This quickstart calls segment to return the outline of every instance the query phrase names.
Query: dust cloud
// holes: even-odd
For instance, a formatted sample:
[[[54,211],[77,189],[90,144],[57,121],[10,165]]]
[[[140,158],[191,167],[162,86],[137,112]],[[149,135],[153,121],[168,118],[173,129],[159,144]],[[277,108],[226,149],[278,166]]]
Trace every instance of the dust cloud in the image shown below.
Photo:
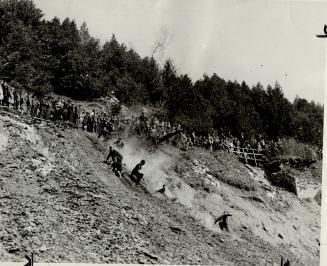
[[[128,171],[132,171],[136,164],[140,163],[141,160],[145,160],[146,164],[142,168],[141,172],[144,173],[144,177],[143,181],[151,193],[159,189],[164,185],[162,184],[167,184],[168,181],[174,174],[171,168],[175,165],[170,156],[159,150],[152,152],[145,149],[145,145],[142,145],[141,141],[136,138],[131,138],[127,139],[123,139],[124,147],[122,148],[117,148],[113,146],[116,149],[123,155],[123,163]]]
[[[8,145],[8,138],[4,133],[0,133],[0,152],[4,151],[5,150],[7,145]]]
[[[125,167],[130,172],[141,160],[145,160],[146,162],[141,171],[144,175],[142,182],[149,192],[155,196],[160,196],[155,193],[158,189],[162,188],[165,183],[166,186],[165,197],[171,200],[174,200],[189,209],[191,215],[199,221],[204,226],[208,229],[217,232],[217,227],[213,225],[214,221],[214,217],[211,215],[210,210],[205,209],[202,200],[198,200],[199,193],[180,178],[174,170],[174,167],[177,162],[172,155],[174,152],[173,148],[172,148],[165,152],[158,149],[152,152],[146,149],[147,145],[135,137],[133,138],[122,139],[124,146],[123,148],[118,148],[113,146],[113,141],[108,142],[123,155],[123,163]]]

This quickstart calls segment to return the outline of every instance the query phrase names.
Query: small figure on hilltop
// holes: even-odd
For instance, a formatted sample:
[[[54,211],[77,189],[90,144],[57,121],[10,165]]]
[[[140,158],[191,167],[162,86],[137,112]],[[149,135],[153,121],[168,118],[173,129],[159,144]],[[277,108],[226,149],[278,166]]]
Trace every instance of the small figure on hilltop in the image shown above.
[[[144,174],[139,172],[144,164],[145,164],[145,161],[143,160],[141,160],[141,162],[135,166],[130,176],[132,180],[136,182],[138,184],[139,184],[144,175]]]
[[[227,222],[227,218],[232,215],[227,212],[225,212],[215,220],[214,224],[216,224],[218,221],[220,229],[223,230],[225,229],[228,233],[229,231]]]

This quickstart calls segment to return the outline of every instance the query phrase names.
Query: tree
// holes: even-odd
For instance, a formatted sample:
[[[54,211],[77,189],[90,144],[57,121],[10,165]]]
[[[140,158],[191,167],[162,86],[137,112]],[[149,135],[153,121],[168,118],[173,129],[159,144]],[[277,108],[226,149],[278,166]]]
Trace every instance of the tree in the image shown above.
[[[37,9],[32,1],[26,0],[20,0],[14,1],[10,0],[0,1],[0,60],[1,64],[0,69],[0,75],[8,82],[15,84],[16,87],[21,88],[30,89],[32,84],[31,79],[33,78],[36,71],[34,62],[38,59],[39,53],[37,30],[40,24],[40,19],[42,18],[42,14],[41,10]]]
[[[100,60],[101,60],[100,66],[104,71],[106,76],[105,79],[109,86],[114,86],[116,85],[118,80],[125,71],[124,59],[124,55],[126,51],[126,47],[124,45],[120,45],[117,40],[114,34],[113,34],[110,40],[110,41],[105,43],[101,52]]]
[[[90,35],[88,30],[86,22],[83,22],[80,28],[79,33],[80,41],[82,45],[87,43],[92,40],[94,39],[90,36]]]
[[[309,103],[307,100],[296,97],[293,103],[292,122],[294,130],[293,136],[300,141],[310,143],[322,147],[323,120],[323,106],[317,105],[313,102]]]
[[[159,67],[157,63],[153,58],[146,57],[142,59],[141,66],[142,71],[143,75],[142,74],[141,82],[146,90],[148,95],[149,95],[149,99],[150,103],[153,103],[160,102],[163,96],[163,90],[160,84],[160,72]]]
[[[207,132],[212,126],[212,121],[211,117],[212,113],[212,108],[209,101],[203,98],[198,89],[194,87],[190,78],[186,75],[181,75],[178,79],[176,84],[171,92],[168,102],[169,117],[174,121],[181,124],[185,128],[191,130],[195,130],[199,132]]]
[[[142,58],[131,48],[127,49],[125,43],[119,43],[114,34],[101,48],[99,41],[91,36],[85,21],[78,30],[75,22],[66,17],[62,22],[56,17],[49,21],[43,19],[42,11],[37,8],[31,0],[1,0],[0,5],[0,77],[16,88],[22,88],[40,95],[53,91],[57,93],[79,99],[90,99],[107,95],[114,91],[117,97],[122,103],[130,105],[139,104],[149,104],[161,114],[191,130],[206,132],[212,127],[217,130],[227,129],[237,136],[242,132],[249,136],[259,133],[273,139],[286,136],[293,137],[301,141],[322,146],[323,107],[298,97],[291,103],[285,98],[281,86],[276,82],[273,87],[268,84],[266,91],[260,83],[250,89],[246,82],[226,81],[216,74],[211,76],[205,75],[193,84],[188,75],[179,75],[171,59],[166,60],[161,68],[159,62],[172,38],[166,28],[162,28],[159,36],[154,44],[151,56]]]
[[[163,58],[165,50],[172,40],[173,39],[173,35],[168,32],[167,28],[163,26],[160,30],[160,33],[153,46],[152,51],[151,58],[154,58],[155,55],[158,54],[159,62]]]
[[[163,88],[163,96],[162,94],[163,101],[168,101],[170,97],[170,93],[171,94],[174,87],[177,82],[177,72],[176,68],[173,63],[172,60],[168,59],[164,64],[161,76],[161,80],[162,84],[161,85]]]

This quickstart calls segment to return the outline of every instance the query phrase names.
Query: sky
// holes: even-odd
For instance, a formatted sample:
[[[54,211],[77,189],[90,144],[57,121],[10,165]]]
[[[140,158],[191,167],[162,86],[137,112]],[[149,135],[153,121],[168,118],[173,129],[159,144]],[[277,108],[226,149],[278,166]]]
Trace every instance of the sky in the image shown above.
[[[319,39],[314,34],[323,34],[323,28],[327,20],[327,1],[322,2],[314,1],[297,1],[211,0],[58,0],[34,0],[36,6],[42,10],[46,19],[51,19],[56,16],[63,20],[67,17],[74,19],[79,27],[85,20],[91,35],[101,40],[101,44],[110,39],[113,33],[119,42],[123,42],[134,49],[142,56],[151,56],[155,42],[163,36],[162,32],[165,31],[168,41],[163,53],[158,53],[154,56],[161,62],[168,58],[172,59],[180,74],[187,74],[195,81],[201,78],[204,73],[210,76],[214,73],[226,80],[244,81],[251,87],[259,82],[265,86],[269,84],[274,85],[277,80],[280,84],[286,97],[291,101],[297,96],[323,104],[326,70],[324,65],[327,61],[325,56],[327,39]]]

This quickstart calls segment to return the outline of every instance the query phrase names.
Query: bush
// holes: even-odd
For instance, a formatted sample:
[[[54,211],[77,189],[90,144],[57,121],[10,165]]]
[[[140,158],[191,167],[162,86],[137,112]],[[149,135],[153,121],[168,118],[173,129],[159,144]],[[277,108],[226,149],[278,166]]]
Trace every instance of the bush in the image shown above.
[[[280,154],[281,158],[298,157],[305,161],[312,162],[313,162],[317,160],[317,155],[313,147],[307,144],[297,142],[295,139],[292,138],[282,139],[281,152]]]
[[[117,103],[113,105],[111,109],[111,114],[112,116],[116,116],[119,115],[122,109],[121,103]]]

